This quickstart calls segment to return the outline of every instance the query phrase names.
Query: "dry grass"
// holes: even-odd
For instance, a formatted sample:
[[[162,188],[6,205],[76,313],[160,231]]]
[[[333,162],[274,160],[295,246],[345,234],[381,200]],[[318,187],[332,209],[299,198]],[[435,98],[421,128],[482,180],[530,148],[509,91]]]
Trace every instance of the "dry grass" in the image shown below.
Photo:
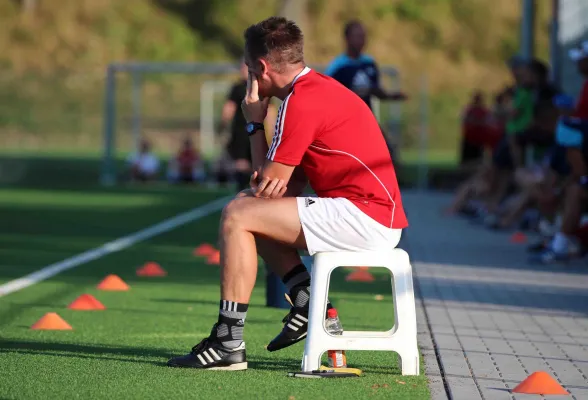
[[[44,146],[48,144],[98,147],[101,143],[102,83],[105,66],[112,61],[136,60],[153,61],[210,61],[231,59],[231,49],[240,46],[243,27],[277,11],[279,0],[207,0],[196,4],[209,15],[202,21],[215,29],[204,32],[189,26],[184,17],[159,7],[156,0],[79,0],[60,3],[58,8],[52,0],[41,0],[39,9],[32,15],[21,15],[16,1],[0,1],[0,111],[0,130],[11,133],[2,137],[2,146]],[[421,76],[428,75],[431,118],[434,146],[452,148],[457,136],[457,116],[463,103],[474,88],[495,92],[509,80],[503,61],[518,48],[520,2],[509,0],[310,0],[308,6],[306,54],[311,63],[326,63],[342,50],[341,26],[349,18],[359,18],[367,24],[369,35],[368,51],[383,65],[396,65],[402,73],[402,85],[413,94],[418,93]],[[169,115],[185,119],[198,113],[197,84],[178,83],[147,84],[144,92],[145,110],[149,117],[163,118]],[[539,6],[537,30],[537,52],[544,57],[547,53],[547,34],[548,2],[537,2]],[[409,118],[405,122],[408,128],[418,126],[418,104],[416,100],[405,108]],[[128,114],[128,92],[124,91],[119,106],[123,120]]]

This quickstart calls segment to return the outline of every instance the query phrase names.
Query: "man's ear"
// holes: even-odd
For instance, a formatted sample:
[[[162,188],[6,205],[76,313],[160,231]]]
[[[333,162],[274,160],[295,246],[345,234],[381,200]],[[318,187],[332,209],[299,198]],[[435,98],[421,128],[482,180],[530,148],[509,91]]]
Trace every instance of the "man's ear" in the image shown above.
[[[262,75],[266,74],[269,70],[267,61],[265,59],[261,58],[260,60],[259,58],[260,68],[260,75]]]

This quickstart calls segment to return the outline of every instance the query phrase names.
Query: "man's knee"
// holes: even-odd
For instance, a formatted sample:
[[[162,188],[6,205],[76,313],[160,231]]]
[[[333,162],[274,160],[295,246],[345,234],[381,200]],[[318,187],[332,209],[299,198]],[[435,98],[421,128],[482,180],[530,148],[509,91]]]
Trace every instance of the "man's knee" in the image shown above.
[[[243,222],[244,214],[243,199],[247,197],[246,195],[240,196],[241,192],[237,197],[229,202],[223,209],[221,219],[221,233],[225,234],[224,233],[237,227]]]
[[[254,197],[252,190],[253,189],[247,189],[240,191],[235,198],[237,199],[245,197]]]

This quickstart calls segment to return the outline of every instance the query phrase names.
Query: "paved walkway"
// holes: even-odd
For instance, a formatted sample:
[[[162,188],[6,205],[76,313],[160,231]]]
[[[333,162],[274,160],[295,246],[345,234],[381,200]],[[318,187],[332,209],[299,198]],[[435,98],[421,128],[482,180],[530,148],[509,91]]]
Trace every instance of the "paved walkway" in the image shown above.
[[[527,264],[524,246],[510,243],[508,234],[488,231],[472,225],[464,219],[443,217],[440,211],[450,197],[440,194],[421,194],[408,192],[403,195],[411,226],[402,245],[409,251],[415,272],[415,285],[417,292],[419,343],[424,354],[434,399],[516,399],[539,398],[541,396],[513,394],[509,391],[534,371],[543,370],[552,375],[570,392],[571,396],[548,396],[549,399],[588,399],[588,263],[580,263],[570,266],[532,266]]]

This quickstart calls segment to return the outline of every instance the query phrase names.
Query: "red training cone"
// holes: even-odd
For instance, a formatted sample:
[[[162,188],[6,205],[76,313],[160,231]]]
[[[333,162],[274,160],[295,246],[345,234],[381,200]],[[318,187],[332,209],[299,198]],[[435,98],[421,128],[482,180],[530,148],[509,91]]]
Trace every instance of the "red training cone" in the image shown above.
[[[72,330],[73,328],[64,320],[56,313],[50,312],[52,313],[47,313],[40,319],[36,323],[31,326],[31,329],[36,330]]]
[[[522,232],[516,232],[511,235],[510,241],[513,243],[519,244],[526,243],[527,239],[527,236]]]
[[[215,252],[210,255],[207,259],[207,264],[212,265],[219,265],[220,263],[220,253],[217,249]]]
[[[202,256],[207,257],[214,253],[216,250],[213,246],[207,243],[205,243],[200,245],[194,249],[193,254],[196,256]]]
[[[93,296],[88,294],[82,294],[71,303],[67,308],[74,310],[105,310],[106,308],[102,303]]]
[[[569,393],[552,377],[547,372],[541,371],[536,371],[524,380],[511,391],[517,393],[549,395],[568,395]]]
[[[367,282],[373,282],[375,279],[373,275],[369,272],[367,267],[359,267],[359,268],[352,272],[345,277],[346,281]]]
[[[112,274],[109,275],[102,281],[96,287],[101,290],[112,291],[126,291],[130,289],[130,288],[119,276]]]
[[[167,273],[158,263],[154,262],[148,262],[142,267],[138,268],[136,272],[137,276],[158,277],[162,277],[167,275]]]

